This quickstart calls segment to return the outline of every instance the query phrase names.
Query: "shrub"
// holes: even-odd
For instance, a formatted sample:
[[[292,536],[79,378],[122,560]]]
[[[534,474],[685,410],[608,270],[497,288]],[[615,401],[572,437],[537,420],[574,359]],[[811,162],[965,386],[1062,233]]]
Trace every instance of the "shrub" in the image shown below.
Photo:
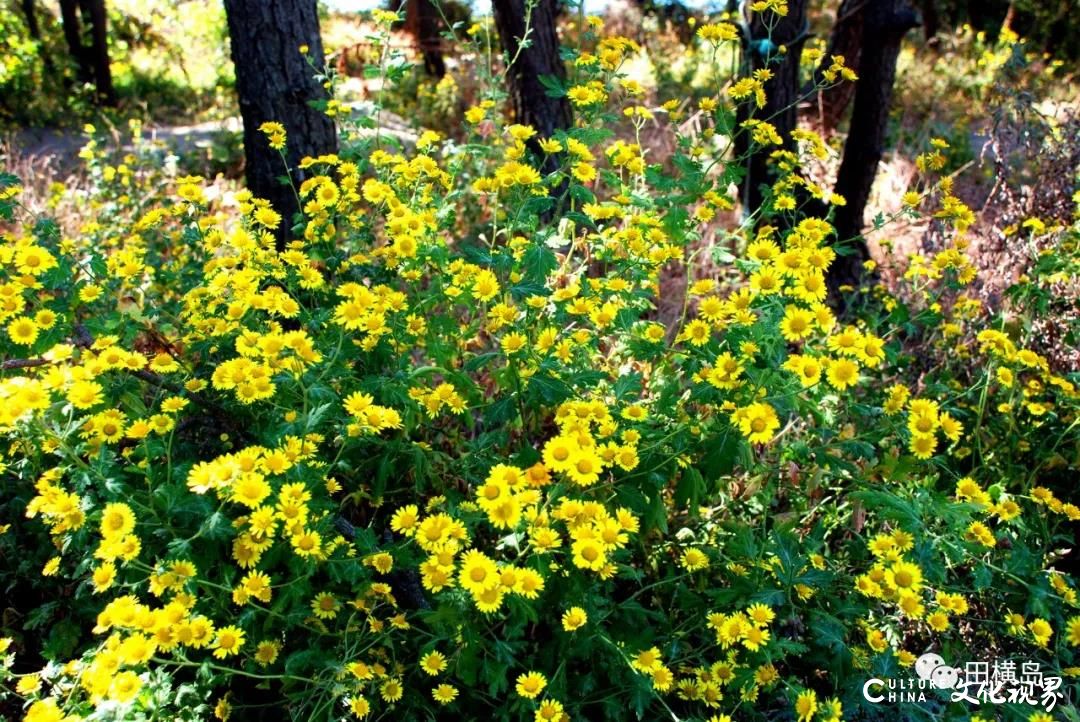
[[[770,192],[765,222],[738,231],[734,249],[720,245],[709,220],[734,204],[727,190],[740,174],[727,146],[738,131],[772,144],[767,121],[736,127],[733,104],[755,106],[759,80],[733,79],[699,101],[701,132],[677,129],[672,157],[652,158],[634,139],[646,124],[680,116],[677,101],[650,109],[618,72],[634,43],[584,32],[567,88],[578,124],[550,139],[500,120],[494,98],[465,113],[471,134],[460,145],[425,132],[410,151],[344,122],[341,153],[305,161],[301,218],[285,219],[245,190],[226,200],[208,198],[201,178],[177,176],[133,157],[119,164],[95,141],[82,152],[97,188],[84,202],[98,218],[73,234],[20,208],[17,179],[3,177],[0,212],[12,224],[0,252],[4,367],[0,427],[4,437],[4,582],[26,615],[3,642],[5,690],[26,704],[26,719],[202,717],[283,705],[294,719],[343,717],[510,719],[837,719],[863,707],[862,684],[871,677],[900,677],[928,649],[956,662],[1014,655],[1068,675],[1080,637],[1075,580],[1060,567],[1080,512],[1069,500],[1076,466],[1077,393],[1074,381],[1027,347],[1029,330],[1055,289],[1076,281],[1078,228],[1050,228],[1031,218],[1026,234],[1059,239],[1010,293],[1017,305],[992,313],[962,293],[976,274],[964,250],[971,213],[934,174],[945,163],[943,141],[919,158],[924,180],[904,201],[952,231],[944,251],[909,259],[906,293],[853,292],[852,316],[839,321],[825,304],[824,272],[839,251],[827,219],[803,217],[793,199],[803,193],[841,203],[798,174],[801,154],[826,152],[813,133],[774,157],[785,173]],[[721,23],[698,30],[705,57],[729,47],[735,29]],[[927,714],[966,717],[968,708],[931,694]],[[686,295],[675,318],[657,315],[660,295]],[[277,253],[271,230],[290,223],[297,239]],[[541,152],[559,169],[543,175]]]

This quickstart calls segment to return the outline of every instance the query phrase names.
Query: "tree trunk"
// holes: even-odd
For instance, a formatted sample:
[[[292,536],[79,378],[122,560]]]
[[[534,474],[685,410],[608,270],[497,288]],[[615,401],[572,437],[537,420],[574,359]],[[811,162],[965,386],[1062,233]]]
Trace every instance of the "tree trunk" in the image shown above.
[[[445,62],[442,54],[441,19],[439,12],[432,0],[409,0],[406,4],[406,13],[405,26],[407,31],[412,34],[421,53],[426,73],[431,77],[442,78],[446,72]]]
[[[788,14],[776,23],[770,34],[761,14],[756,14],[751,22],[749,43],[744,43],[744,61],[746,68],[752,71],[768,68],[774,76],[765,83],[766,103],[764,108],[757,108],[752,98],[740,103],[736,112],[739,122],[755,117],[773,124],[783,141],[785,149],[794,149],[794,143],[790,135],[797,125],[797,103],[800,98],[799,67],[802,47],[807,37],[806,0],[791,0],[788,4]],[[777,176],[767,160],[774,148],[770,146],[751,153],[750,134],[742,129],[735,137],[736,156],[746,162],[746,175],[743,180],[742,198],[744,211],[748,216],[758,210],[764,201],[761,185],[771,185]],[[777,52],[780,45],[786,46],[786,52],[782,55]]]
[[[53,75],[54,71],[54,67],[46,46],[37,20],[35,0],[22,0],[22,7],[26,20],[27,28],[30,36],[37,45],[38,53],[42,61],[45,72],[49,75]]]
[[[541,137],[548,138],[558,130],[571,127],[573,121],[571,107],[567,98],[552,98],[539,80],[540,76],[553,76],[561,80],[566,78],[565,65],[560,57],[556,23],[558,0],[538,0],[527,21],[525,0],[493,0],[494,18],[504,52],[512,63],[509,68],[510,98],[515,122],[533,126]],[[528,25],[528,47],[520,47]]]
[[[94,72],[89,52],[83,43],[78,0],[60,0],[61,19],[65,40],[72,57],[75,61],[77,79],[82,83],[89,83],[93,81]]]
[[[907,31],[918,25],[916,14],[903,0],[869,0],[864,21],[864,34],[853,111],[835,190],[846,199],[846,205],[837,208],[834,223],[838,241],[857,240],[850,248],[853,253],[838,256],[831,267],[828,276],[830,298],[834,305],[843,306],[840,287],[844,285],[857,286],[864,280],[864,262],[870,258],[865,241],[859,237],[863,228],[864,214],[879,162],[882,158],[898,56],[902,40]]]
[[[279,250],[284,249],[300,207],[294,189],[278,180],[288,173],[297,188],[304,181],[305,172],[297,166],[303,157],[334,153],[337,149],[337,138],[333,121],[324,113],[310,106],[309,102],[326,99],[326,92],[299,48],[304,44],[318,69],[324,65],[323,47],[320,36],[316,0],[225,0],[225,4],[239,104],[244,126],[245,172],[248,189],[257,197],[268,200],[284,219],[275,234]],[[284,162],[279,151],[270,148],[266,135],[258,129],[265,122],[281,122],[288,136]]]
[[[923,23],[924,37],[928,43],[936,43],[936,39],[940,26],[940,20],[936,0],[921,0],[921,10]]]
[[[814,81],[818,84],[824,82],[824,73],[832,64],[832,56],[843,56],[848,67],[858,68],[862,49],[864,15],[869,0],[843,0],[837,12],[837,16],[830,34],[826,52],[815,72]],[[820,124],[823,130],[829,132],[835,131],[845,111],[855,94],[856,83],[843,81],[818,94],[817,103]]]
[[[1007,9],[1006,14],[1002,22],[998,37],[1002,37],[1007,32],[1013,31],[1013,27],[1016,17],[1016,6],[1015,2],[1010,2]]]
[[[96,89],[96,97],[98,102],[105,105],[116,106],[115,90],[112,82],[107,38],[107,16],[104,0],[60,0],[61,16],[65,40],[76,65],[77,80],[82,83],[93,83]],[[83,33],[84,22],[89,28],[91,41],[89,45],[84,42]]]
[[[107,38],[107,16],[104,0],[81,0],[84,11],[90,18],[91,42],[89,53],[98,100],[104,105],[115,106],[117,101],[112,81]]]

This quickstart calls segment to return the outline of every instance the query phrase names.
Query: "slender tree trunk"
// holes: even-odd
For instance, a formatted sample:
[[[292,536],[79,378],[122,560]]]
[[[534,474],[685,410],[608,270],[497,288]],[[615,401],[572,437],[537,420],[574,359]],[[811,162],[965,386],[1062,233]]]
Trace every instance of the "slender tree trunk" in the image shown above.
[[[554,98],[549,96],[546,88],[540,81],[540,76],[552,76],[560,80],[566,79],[566,69],[559,53],[559,44],[556,24],[559,0],[537,0],[529,16],[525,0],[492,0],[495,23],[506,58],[510,64],[508,70],[511,107],[515,122],[532,126],[538,134],[527,141],[527,145],[536,156],[545,158],[541,167],[542,173],[552,173],[558,169],[561,161],[555,154],[543,156],[539,143],[540,138],[550,138],[556,131],[573,127],[572,107],[566,97]],[[568,179],[550,192],[557,200],[556,206],[540,214],[540,223],[546,224],[556,217],[556,212],[566,201],[569,185]]]
[[[571,107],[567,98],[548,97],[547,90],[539,80],[540,76],[553,76],[561,80],[566,78],[565,65],[560,57],[556,23],[558,0],[538,0],[527,23],[525,0],[492,0],[495,22],[504,51],[512,63],[509,68],[510,98],[515,122],[533,126],[541,137],[549,137],[558,130],[571,127],[573,120]],[[528,28],[528,47],[520,46]]]
[[[442,22],[439,11],[432,0],[409,0],[406,4],[406,14],[405,27],[413,35],[422,56],[426,73],[431,77],[442,78],[447,71],[441,48],[442,40],[440,35]]]
[[[824,82],[824,73],[832,64],[832,56],[843,56],[848,67],[858,68],[862,49],[864,15],[869,0],[843,0],[837,12],[837,16],[831,31],[825,54],[815,72],[814,81],[819,84]],[[855,94],[856,83],[843,81],[818,94],[816,101],[820,123],[824,131],[834,132]]]
[[[770,35],[761,15],[755,14],[750,26],[750,43],[744,43],[745,64],[751,72],[766,68],[774,74],[764,85],[766,93],[765,108],[757,108],[752,98],[739,104],[737,116],[740,122],[753,118],[767,121],[773,125],[783,140],[785,148],[791,149],[794,145],[790,135],[797,125],[797,103],[800,98],[799,67],[802,47],[807,37],[806,0],[791,0],[788,4],[788,15],[775,24]],[[736,137],[735,151],[738,157],[746,159],[746,175],[743,180],[742,196],[744,212],[749,215],[758,210],[764,201],[761,185],[771,185],[775,180],[775,174],[768,161],[768,157],[775,148],[769,147],[752,153],[748,132],[740,131]],[[784,55],[778,52],[779,45],[787,47]]]
[[[916,15],[904,0],[871,0],[866,10],[861,58],[858,67],[858,80],[851,120],[835,190],[846,199],[846,205],[838,208],[834,220],[838,241],[857,239],[850,254],[838,256],[830,269],[828,277],[830,297],[834,305],[842,306],[841,285],[858,286],[864,279],[864,262],[870,258],[865,241],[859,238],[863,227],[865,210],[884,147],[898,56],[904,34],[918,25]]]
[[[999,36],[1004,35],[1006,31],[1012,31],[1016,16],[1016,7],[1015,2],[1010,2],[1009,4],[999,32]]]
[[[82,83],[89,83],[93,81],[94,74],[91,59],[82,39],[82,32],[78,0],[60,0],[61,19],[65,40],[72,57],[75,61],[77,79]]]
[[[110,106],[115,106],[117,101],[112,81],[107,38],[107,16],[104,0],[82,0],[84,11],[90,18],[91,44],[89,52],[98,99],[100,103]]]
[[[82,83],[91,83],[95,84],[97,101],[102,104],[112,106],[116,105],[116,97],[112,80],[108,50],[107,17],[104,0],[60,0],[61,16],[65,40],[76,65],[77,79]],[[90,29],[90,45],[84,42],[83,32],[84,24]]]
[[[921,0],[921,10],[923,23],[924,37],[928,43],[936,43],[936,39],[940,26],[940,18],[937,6],[937,0]]]
[[[315,0],[225,0],[232,58],[235,66],[236,86],[243,123],[247,186],[255,196],[268,200],[284,219],[275,234],[278,248],[284,249],[300,208],[294,189],[278,180],[288,173],[297,187],[303,182],[306,172],[298,167],[301,158],[337,152],[337,137],[333,122],[325,113],[310,106],[310,102],[326,99],[326,93],[299,47],[306,45],[316,67],[322,68],[324,59]],[[279,122],[287,129],[287,147],[284,160],[279,152],[270,148],[266,136],[258,129],[265,122]]]
[[[34,40],[37,45],[39,57],[41,58],[45,72],[51,76],[54,72],[54,66],[45,43],[37,20],[35,0],[22,0],[22,8],[26,19],[27,27],[30,37]]]

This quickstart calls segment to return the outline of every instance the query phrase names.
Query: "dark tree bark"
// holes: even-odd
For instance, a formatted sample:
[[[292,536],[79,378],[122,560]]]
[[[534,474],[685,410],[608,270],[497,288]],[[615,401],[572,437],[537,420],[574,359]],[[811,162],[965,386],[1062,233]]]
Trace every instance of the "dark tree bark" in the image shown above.
[[[748,43],[744,37],[744,55],[746,68],[750,71],[768,68],[774,76],[765,83],[766,103],[764,108],[757,108],[752,99],[741,102],[736,113],[740,123],[752,117],[767,121],[773,125],[783,140],[786,150],[795,147],[790,135],[797,125],[797,103],[800,98],[799,68],[801,51],[807,37],[806,0],[791,0],[788,4],[788,15],[775,24],[770,35],[761,15],[756,14],[750,24],[750,38]],[[746,160],[746,175],[743,181],[742,197],[744,212],[750,214],[758,210],[763,202],[762,184],[771,185],[777,177],[767,158],[775,148],[770,147],[751,153],[749,133],[740,130],[735,140],[735,151],[738,157]],[[786,47],[786,53],[780,55],[777,50],[782,45]]]
[[[936,43],[936,39],[940,26],[940,18],[937,6],[937,0],[921,0],[920,9],[922,14],[923,28],[925,40],[929,43]]]
[[[540,81],[540,76],[552,76],[560,80],[566,79],[566,69],[559,53],[559,44],[556,24],[559,0],[538,0],[529,15],[526,8],[526,0],[493,0],[492,4],[495,23],[506,59],[510,64],[508,69],[510,101],[515,122],[532,126],[538,133],[526,143],[534,154],[545,159],[540,169],[544,173],[553,173],[559,168],[560,159],[554,155],[544,156],[539,145],[539,139],[551,137],[556,131],[573,127],[573,116],[571,106],[567,97],[555,98],[549,96],[545,87]],[[550,190],[557,204],[540,214],[540,223],[546,224],[556,217],[556,213],[567,201],[569,182],[564,178],[559,186]],[[527,46],[521,47],[528,31]]]
[[[326,98],[326,93],[299,47],[305,44],[317,67],[322,67],[324,59],[315,0],[225,0],[232,58],[235,66],[236,86],[244,128],[245,168],[247,187],[257,197],[268,200],[284,220],[275,233],[278,249],[285,249],[296,214],[301,210],[293,188],[278,181],[288,172],[297,188],[303,181],[305,172],[297,166],[303,157],[334,153],[338,149],[334,121],[308,103]],[[266,137],[258,128],[265,122],[280,122],[287,132],[287,146],[284,163],[279,152],[271,148]]]
[[[61,16],[65,40],[76,65],[77,79],[82,83],[94,83],[96,90],[96,96],[99,103],[111,106],[116,105],[115,89],[112,82],[107,39],[107,16],[104,0],[60,0]],[[90,43],[86,44],[83,37],[83,23],[90,29]]]
[[[843,285],[858,286],[864,279],[864,262],[870,258],[865,241],[860,238],[864,221],[864,213],[884,147],[898,56],[902,40],[907,32],[918,25],[917,16],[904,0],[870,0],[866,10],[861,56],[857,71],[859,75],[850,125],[835,190],[846,199],[846,205],[837,208],[834,223],[839,242],[856,239],[850,254],[838,256],[831,267],[827,279],[833,305],[842,306],[843,302],[839,289]]]
[[[28,32],[37,45],[39,57],[41,58],[45,72],[51,76],[54,71],[54,66],[45,43],[37,20],[35,0],[22,0],[22,9],[25,16]]]
[[[61,19],[65,40],[70,53],[76,64],[76,74],[79,81],[83,83],[89,83],[93,81],[93,67],[89,52],[83,42],[80,15],[79,0],[60,0]]]
[[[858,68],[862,49],[864,15],[869,0],[843,0],[837,12],[836,20],[831,31],[825,54],[815,72],[815,82],[819,84],[824,82],[824,73],[832,64],[832,56],[843,56],[848,67]],[[818,94],[816,102],[820,124],[823,130],[830,132],[835,130],[855,94],[856,83],[843,81]]]
[[[538,0],[527,23],[525,0],[493,0],[494,18],[504,52],[513,63],[509,66],[510,98],[515,122],[533,126],[541,137],[550,137],[555,131],[572,127],[572,110],[567,98],[548,97],[546,89],[538,78],[542,76],[553,76],[561,80],[566,78],[565,67],[560,57],[556,23],[558,0]],[[520,47],[529,25],[529,47]]]
[[[115,107],[117,100],[112,81],[107,38],[107,16],[104,0],[81,0],[85,13],[89,16],[91,36],[90,55],[93,75],[98,97],[100,103]]]
[[[405,26],[408,32],[413,35],[422,56],[426,73],[432,77],[441,78],[447,73],[442,51],[442,40],[440,35],[442,28],[442,19],[438,9],[432,0],[407,0]]]

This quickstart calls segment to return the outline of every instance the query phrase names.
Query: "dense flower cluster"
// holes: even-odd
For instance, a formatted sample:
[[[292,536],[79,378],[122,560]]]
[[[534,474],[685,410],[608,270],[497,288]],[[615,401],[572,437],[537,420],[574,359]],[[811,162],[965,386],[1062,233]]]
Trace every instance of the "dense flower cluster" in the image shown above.
[[[27,549],[34,576],[71,596],[70,621],[58,626],[51,664],[39,673],[12,672],[12,641],[0,641],[0,683],[23,699],[30,722],[85,718],[96,711],[169,716],[170,688],[216,694],[213,715],[260,702],[247,682],[258,681],[297,718],[426,718],[445,706],[469,718],[559,720],[618,718],[839,720],[859,703],[860,680],[940,647],[975,656],[985,639],[1024,645],[1025,653],[1071,675],[1080,640],[1077,594],[1055,551],[1080,517],[1068,480],[1080,408],[1075,379],[1031,349],[1023,325],[1005,325],[962,293],[976,275],[964,239],[973,215],[941,180],[943,142],[918,161],[926,182],[904,212],[923,206],[952,239],[938,254],[905,258],[910,299],[874,287],[840,320],[827,303],[826,275],[837,254],[829,220],[802,217],[792,203],[804,193],[841,205],[800,173],[801,160],[829,152],[809,130],[773,158],[781,170],[759,223],[737,229],[731,249],[709,244],[709,222],[733,207],[730,145],[738,132],[767,148],[783,141],[764,117],[732,125],[728,100],[758,108],[766,77],[725,77],[700,103],[703,130],[678,130],[672,159],[651,158],[634,134],[617,138],[610,126],[678,115],[677,103],[648,108],[621,65],[641,49],[628,38],[596,38],[590,22],[564,92],[578,112],[576,126],[547,139],[519,123],[492,133],[477,126],[498,117],[494,98],[464,113],[476,143],[459,144],[427,132],[407,151],[349,131],[340,154],[304,160],[302,230],[279,252],[272,234],[286,219],[246,190],[214,202],[197,176],[162,178],[132,157],[122,173],[98,144],[83,152],[103,197],[127,196],[73,238],[51,223],[9,224],[0,253],[4,367],[0,388],[5,510],[19,510],[0,529],[0,543]],[[1075,228],[1062,233],[1073,251],[1043,258],[1013,295],[1037,294],[1079,271]],[[699,27],[703,63],[738,35],[734,24]],[[1,181],[6,221],[18,213],[15,181]],[[261,128],[273,148],[289,143],[280,124]],[[679,309],[664,314],[660,298],[678,288]],[[931,369],[912,361],[913,343],[935,359]],[[784,2],[753,2],[754,12],[782,13]],[[852,75],[836,57],[827,83]],[[714,273],[701,273],[701,256],[712,253]]]

